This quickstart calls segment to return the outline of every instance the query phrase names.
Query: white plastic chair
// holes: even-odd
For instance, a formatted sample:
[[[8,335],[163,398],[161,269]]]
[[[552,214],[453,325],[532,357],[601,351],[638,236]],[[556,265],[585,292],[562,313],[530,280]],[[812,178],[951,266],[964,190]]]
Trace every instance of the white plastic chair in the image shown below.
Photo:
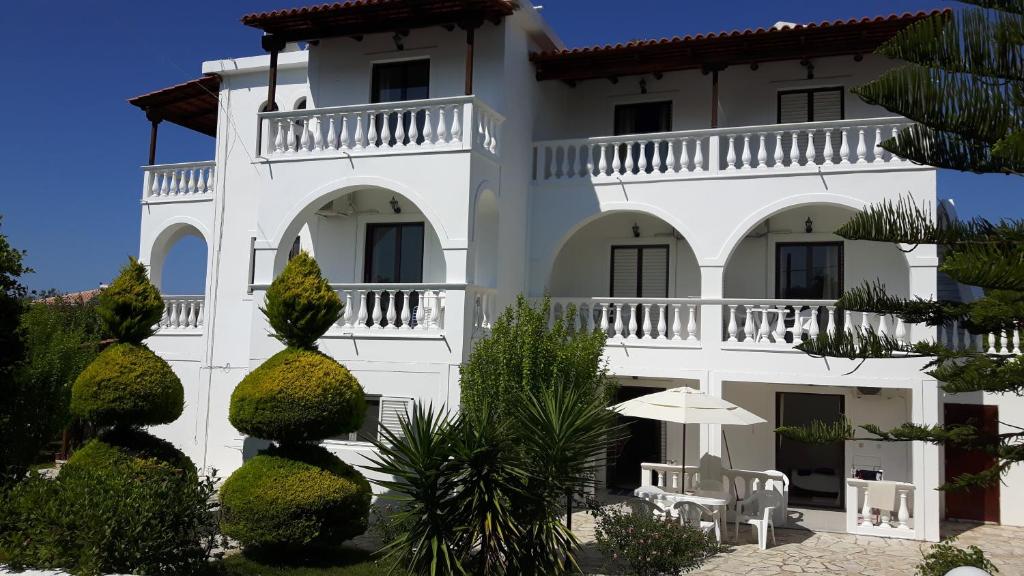
[[[638,498],[629,502],[631,513],[635,516],[653,516],[660,519],[668,518],[668,511],[663,507],[651,499],[647,498]]]
[[[773,546],[776,542],[773,517],[774,510],[781,505],[781,498],[776,490],[768,490],[760,488],[748,498],[738,502],[736,508],[736,539],[739,540],[739,527],[740,523],[750,524],[756,532],[759,546],[764,551],[767,547],[767,537],[770,530]]]
[[[722,543],[722,537],[719,519],[719,512],[710,508],[694,502],[682,501],[676,503],[673,507],[673,509],[680,520],[681,524],[688,525],[707,533],[713,530],[717,541]]]

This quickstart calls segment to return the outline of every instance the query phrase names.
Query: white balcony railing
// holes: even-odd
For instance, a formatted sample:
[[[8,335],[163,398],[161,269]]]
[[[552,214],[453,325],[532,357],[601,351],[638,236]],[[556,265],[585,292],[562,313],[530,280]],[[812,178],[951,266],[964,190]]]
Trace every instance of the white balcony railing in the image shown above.
[[[415,334],[441,334],[444,330],[447,293],[451,286],[444,284],[331,284],[345,305],[342,315],[336,323],[336,329],[344,333]]]
[[[573,328],[577,330],[601,330],[611,339],[667,342],[695,344],[699,342],[699,309],[700,299],[692,298],[603,298],[580,297],[576,298],[551,298],[552,318],[566,312],[570,306],[574,306],[576,311],[572,318]]]
[[[535,142],[534,147],[534,181],[558,181],[586,178],[594,180],[654,180],[668,178],[743,176],[776,174],[780,172],[815,172],[820,169],[866,169],[906,165],[910,163],[883,150],[879,145],[884,140],[897,134],[898,129],[909,123],[902,117],[881,118],[740,127]]]
[[[163,333],[181,332],[186,333],[197,333],[201,332],[205,323],[205,307],[204,296],[176,296],[163,296],[164,308],[163,315],[157,325],[158,332]]]
[[[881,508],[869,507],[868,493],[875,487],[881,488],[879,482],[849,478],[846,481],[846,524],[848,533],[900,538],[923,539],[923,534],[918,534],[912,516],[915,487],[912,483],[894,482],[894,499]]]
[[[478,286],[473,286],[468,288],[468,296],[471,300],[473,313],[472,318],[473,337],[477,338],[485,336],[489,334],[498,314],[497,305],[497,290],[493,288],[482,287]]]
[[[191,201],[212,199],[214,193],[216,172],[215,162],[211,161],[144,166],[143,202],[184,201]]]
[[[413,153],[448,150],[477,150],[495,156],[499,156],[500,128],[504,118],[474,96],[465,96],[373,104],[259,113],[261,157],[274,160],[315,156],[345,156]]]

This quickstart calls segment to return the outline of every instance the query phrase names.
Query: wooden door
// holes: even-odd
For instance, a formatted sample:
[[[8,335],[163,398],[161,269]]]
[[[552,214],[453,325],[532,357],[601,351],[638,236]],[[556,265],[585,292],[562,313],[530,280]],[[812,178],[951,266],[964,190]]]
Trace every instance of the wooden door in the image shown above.
[[[997,483],[984,489],[946,491],[946,518],[955,519],[998,523],[1000,519],[999,510],[999,484]],[[959,404],[944,404],[944,415],[946,424],[970,423],[985,432],[998,433],[998,407],[987,405]],[[982,452],[948,447],[945,450],[945,480],[949,481],[963,473],[978,473],[996,464],[995,458]]]

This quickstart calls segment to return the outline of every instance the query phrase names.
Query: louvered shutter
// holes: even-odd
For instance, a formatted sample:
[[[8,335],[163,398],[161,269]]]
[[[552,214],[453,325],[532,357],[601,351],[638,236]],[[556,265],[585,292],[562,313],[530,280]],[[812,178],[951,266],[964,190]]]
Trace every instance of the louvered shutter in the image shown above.
[[[639,249],[630,247],[613,247],[612,252],[612,274],[611,297],[638,297],[637,277],[639,260]]]
[[[842,89],[816,91],[812,93],[813,103],[813,121],[817,122],[826,121],[833,121],[843,119],[842,101]]]
[[[394,434],[399,438],[403,437],[402,429],[400,424],[402,419],[408,419],[408,411],[411,400],[406,398],[381,397],[380,410],[380,424],[381,428],[386,429]]]
[[[808,97],[807,92],[789,92],[779,94],[779,123],[785,124],[794,123],[800,123],[809,121],[810,115]]]
[[[642,263],[640,296],[646,298],[667,298],[668,270],[668,246],[657,246],[655,247],[645,247],[641,249],[641,255]]]

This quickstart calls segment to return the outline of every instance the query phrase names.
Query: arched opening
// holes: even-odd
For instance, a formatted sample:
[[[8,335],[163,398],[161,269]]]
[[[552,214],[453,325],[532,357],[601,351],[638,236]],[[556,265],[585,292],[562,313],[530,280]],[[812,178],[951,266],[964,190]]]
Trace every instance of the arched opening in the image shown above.
[[[208,262],[208,245],[202,232],[192,224],[179,223],[170,226],[158,235],[150,250],[148,260],[151,280],[163,296],[165,311],[160,323],[160,328],[187,329],[199,329],[204,323],[205,298]]]
[[[381,188],[365,187],[353,190],[340,190],[322,197],[299,213],[286,229],[277,250],[275,272],[279,273],[298,247],[314,256],[327,280],[335,286],[347,307],[343,323],[350,326],[426,327],[431,321],[442,322],[439,311],[437,318],[417,318],[417,313],[429,314],[443,306],[444,290],[428,285],[446,282],[446,265],[440,239],[433,224],[416,204],[401,194]]]
[[[473,225],[473,244],[474,284],[482,287],[497,288],[498,236],[498,230],[499,222],[497,197],[491,190],[484,190],[479,195],[477,199]]]
[[[847,290],[867,282],[881,281],[889,293],[906,298],[909,294],[909,266],[903,253],[895,245],[863,241],[847,241],[835,234],[835,230],[848,221],[855,212],[853,208],[834,204],[813,203],[784,208],[758,222],[732,248],[724,270],[724,297],[735,300],[734,305],[723,309],[727,340],[735,342],[764,343],[791,343],[825,332],[857,326],[887,331],[901,337],[900,330],[909,330],[894,319],[840,310],[832,303]]]
[[[549,275],[548,289],[557,312],[572,303],[581,313],[577,321],[589,326],[606,326],[610,336],[635,336],[642,339],[672,338],[685,340],[696,333],[696,303],[680,299],[700,297],[700,270],[693,250],[685,238],[669,224],[657,217],[641,212],[624,211],[603,214],[578,228],[561,245]]]

